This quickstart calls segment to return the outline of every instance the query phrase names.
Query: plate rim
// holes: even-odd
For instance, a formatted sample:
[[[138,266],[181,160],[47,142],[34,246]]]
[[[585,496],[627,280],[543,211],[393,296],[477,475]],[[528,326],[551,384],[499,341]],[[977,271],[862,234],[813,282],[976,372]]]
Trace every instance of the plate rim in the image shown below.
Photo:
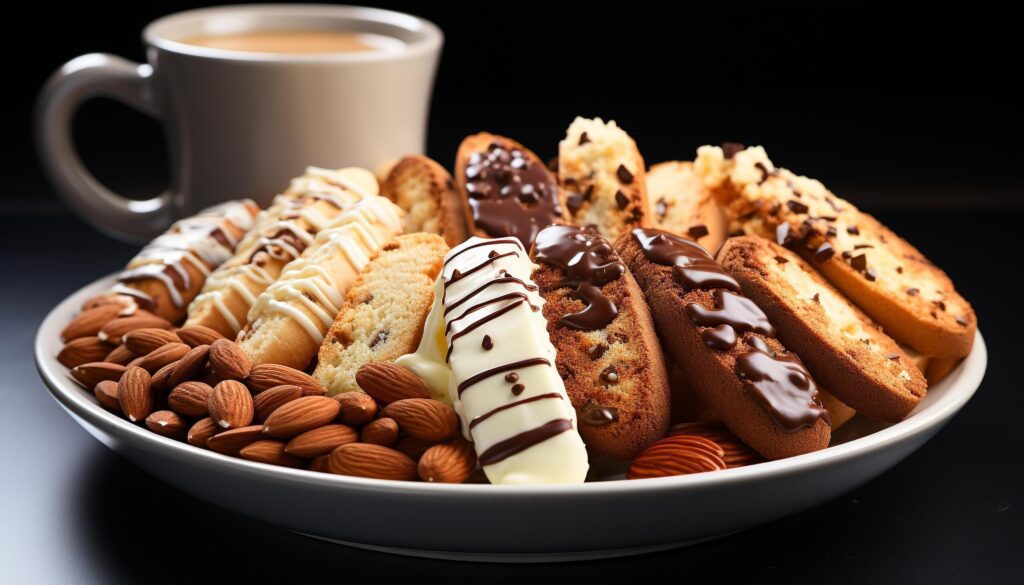
[[[402,495],[465,497],[469,496],[536,497],[571,497],[630,494],[637,495],[686,489],[712,489],[777,478],[870,455],[895,443],[900,443],[939,428],[959,411],[977,393],[987,369],[987,349],[981,331],[977,331],[972,351],[943,382],[954,385],[937,402],[897,423],[868,435],[823,450],[750,466],[705,473],[636,480],[612,480],[563,485],[444,484],[351,477],[269,465],[227,456],[155,434],[102,408],[89,392],[77,384],[49,352],[47,346],[54,341],[65,324],[57,320],[77,309],[85,298],[98,293],[116,277],[116,272],[99,278],[75,291],[51,309],[38,327],[33,345],[34,360],[41,379],[54,399],[72,414],[129,443],[138,444],[147,449],[158,449],[177,459],[191,459],[190,463],[281,481],[285,480],[355,491],[387,492]]]

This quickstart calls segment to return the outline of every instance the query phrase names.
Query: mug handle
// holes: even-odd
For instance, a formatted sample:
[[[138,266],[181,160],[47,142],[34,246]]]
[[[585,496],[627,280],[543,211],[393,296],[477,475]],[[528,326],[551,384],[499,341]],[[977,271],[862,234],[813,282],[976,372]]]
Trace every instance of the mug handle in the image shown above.
[[[161,118],[151,87],[152,67],[107,54],[95,53],[80,56],[67,62],[49,78],[37,99],[35,125],[37,146],[44,169],[65,202],[94,226],[120,239],[138,242],[146,241],[165,229],[173,219],[172,194],[169,190],[149,200],[132,200],[111,191],[101,184],[83,164],[72,142],[71,125],[78,106],[88,98],[105,97],[116,100],[156,119]]]

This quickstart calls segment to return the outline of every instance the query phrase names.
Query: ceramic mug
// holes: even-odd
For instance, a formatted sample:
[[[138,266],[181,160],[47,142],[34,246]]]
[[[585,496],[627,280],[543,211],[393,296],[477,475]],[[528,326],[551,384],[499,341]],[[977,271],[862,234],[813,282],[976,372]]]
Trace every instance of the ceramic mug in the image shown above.
[[[164,17],[148,25],[143,33],[149,64],[139,64],[108,54],[87,54],[67,62],[46,83],[37,102],[36,140],[44,168],[65,201],[89,222],[118,238],[145,241],[165,229],[174,219],[225,200],[249,196],[264,206],[308,165],[329,167],[358,166],[372,168],[385,160],[424,150],[430,97],[443,35],[433,23],[410,15],[378,9],[322,5],[240,5],[193,10]],[[103,187],[83,165],[70,139],[74,112],[85,99],[99,96],[113,98],[162,121],[169,146],[172,185],[156,198],[142,201],[128,199]],[[193,37],[273,30],[306,30],[310,29],[371,33],[399,40],[394,48],[360,52],[320,53],[255,53],[212,48],[180,42]]]

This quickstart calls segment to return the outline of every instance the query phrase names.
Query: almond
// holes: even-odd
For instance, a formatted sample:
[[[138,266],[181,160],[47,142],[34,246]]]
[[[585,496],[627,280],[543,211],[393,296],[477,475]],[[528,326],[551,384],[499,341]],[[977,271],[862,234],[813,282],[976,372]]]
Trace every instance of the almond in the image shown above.
[[[335,395],[333,399],[339,403],[340,407],[340,421],[351,426],[359,427],[373,420],[378,411],[378,406],[374,399],[364,392],[353,391]]]
[[[142,328],[130,332],[124,335],[124,345],[136,355],[145,355],[169,343],[177,343],[182,342],[174,332],[159,328]]]
[[[401,436],[391,447],[400,452],[413,459],[418,461],[427,450],[437,443],[409,436]]]
[[[194,347],[190,350],[180,359],[172,364],[173,368],[166,382],[166,386],[173,387],[177,386],[183,382],[195,378],[203,369],[206,364],[209,354],[210,346],[206,345],[202,345]]]
[[[94,395],[100,405],[107,409],[120,414],[121,410],[117,395],[118,382],[111,380],[105,380],[98,383],[94,388]]]
[[[124,336],[128,333],[139,329],[148,328],[172,329],[172,325],[167,320],[146,311],[140,310],[130,316],[117,318],[109,321],[98,331],[97,336],[102,339],[116,343],[122,343]]]
[[[639,479],[672,476],[726,469],[723,458],[724,452],[717,444],[706,438],[693,435],[678,435],[662,439],[654,443],[634,459],[627,472],[627,479]]]
[[[248,376],[251,369],[251,363],[247,355],[235,342],[225,339],[219,339],[210,344],[209,359],[211,371],[223,379],[228,380],[243,380]]]
[[[309,464],[307,468],[311,471],[321,472],[324,473],[328,472],[328,465],[329,455],[324,455],[314,458]]]
[[[131,314],[138,308],[138,304],[136,300],[130,296],[122,294],[110,293],[108,292],[92,297],[84,302],[82,306],[82,311],[105,305],[115,305],[120,307],[122,316]]]
[[[327,464],[328,472],[336,474],[379,479],[402,480],[410,481],[415,479],[417,474],[416,463],[407,456],[395,450],[377,445],[361,443],[349,443],[339,447],[330,454]]]
[[[424,452],[417,466],[419,476],[423,481],[441,483],[464,483],[475,469],[477,459],[472,445],[463,440],[455,440],[432,446]]]
[[[222,454],[233,456],[237,456],[240,450],[244,447],[256,441],[266,439],[262,432],[262,425],[252,425],[221,432],[207,439],[205,446],[209,449]]]
[[[143,420],[153,411],[154,403],[153,394],[150,389],[151,376],[146,370],[140,367],[130,367],[124,372],[118,383],[118,398],[121,409],[130,421],[135,422]]]
[[[73,339],[64,345],[56,357],[57,361],[68,368],[73,368],[84,363],[106,361],[106,357],[115,346],[101,340],[95,336],[88,336]]]
[[[252,367],[247,382],[255,394],[273,387],[283,385],[295,385],[302,388],[303,396],[322,396],[327,393],[314,378],[303,372],[286,366],[275,364],[260,364]]]
[[[177,362],[173,362],[164,366],[155,372],[152,376],[150,384],[150,389],[156,392],[166,390],[169,386],[168,382],[175,369]]]
[[[364,443],[370,443],[390,447],[397,441],[399,433],[399,427],[396,421],[391,418],[383,417],[370,422],[363,427],[360,432],[360,441]]]
[[[302,433],[291,439],[285,446],[285,452],[300,457],[309,459],[328,454],[341,445],[358,441],[359,435],[357,431],[348,426],[340,424],[329,424]]]
[[[255,414],[253,419],[257,422],[262,423],[276,410],[285,404],[301,397],[302,395],[302,388],[294,385],[283,385],[268,389],[258,394],[253,398]]]
[[[305,396],[289,402],[276,409],[264,422],[263,431],[268,436],[279,438],[290,438],[304,432],[324,425],[334,420],[340,412],[340,405],[335,400],[322,396]]]
[[[167,397],[167,402],[170,409],[181,415],[189,417],[200,417],[208,415],[210,398],[213,392],[213,388],[204,383],[196,381],[185,381],[175,386]]]
[[[184,357],[191,350],[188,346],[179,342],[173,342],[164,345],[137,359],[130,364],[144,369],[151,373],[153,373],[167,365],[177,361]]]
[[[100,382],[106,380],[119,380],[122,375],[127,369],[124,365],[106,362],[89,362],[75,367],[70,370],[70,374],[74,379],[87,388],[93,388]]]
[[[83,337],[96,336],[105,325],[118,317],[122,307],[114,304],[98,306],[85,310],[75,317],[62,331],[60,335],[61,339],[66,342]]]
[[[239,454],[241,458],[252,461],[274,465],[287,467],[300,468],[305,466],[305,461],[294,455],[285,452],[285,445],[282,441],[264,439],[252,443],[241,449]]]
[[[761,456],[732,433],[721,422],[701,422],[682,423],[675,425],[669,429],[667,436],[692,435],[700,436],[709,439],[721,447],[724,453],[723,460],[728,468],[740,467],[763,461]]]
[[[206,417],[194,423],[187,433],[187,442],[191,445],[203,448],[207,448],[207,441],[216,434],[222,430],[211,417]]]
[[[430,392],[422,380],[409,370],[390,362],[379,361],[366,363],[359,368],[355,376],[356,382],[365,392],[384,405],[403,399],[414,398],[430,398]]]
[[[189,326],[175,330],[176,334],[181,341],[192,347],[203,345],[210,345],[218,339],[224,339],[224,336],[215,330],[204,326]]]
[[[383,416],[395,419],[402,431],[409,436],[429,441],[437,442],[450,438],[455,432],[458,426],[458,416],[451,407],[439,401],[427,398],[411,398],[395,401],[383,408]]]
[[[116,347],[105,357],[103,361],[126,365],[137,357],[122,344]]]
[[[232,429],[250,425],[253,419],[254,413],[252,396],[246,386],[239,382],[232,380],[225,380],[216,385],[211,394],[208,407],[211,416],[223,429]]]
[[[184,438],[186,429],[186,421],[176,413],[169,410],[160,410],[152,413],[146,417],[145,422],[147,428],[151,431],[155,433],[166,437],[178,439]]]

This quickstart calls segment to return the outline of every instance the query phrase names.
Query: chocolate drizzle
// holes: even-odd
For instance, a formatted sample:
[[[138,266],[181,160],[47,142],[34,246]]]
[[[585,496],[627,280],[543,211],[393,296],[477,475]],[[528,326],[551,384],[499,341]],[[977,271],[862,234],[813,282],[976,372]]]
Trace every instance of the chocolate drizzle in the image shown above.
[[[729,291],[715,290],[717,309],[708,309],[696,304],[689,304],[686,308],[691,321],[701,327],[717,327],[724,324],[739,333],[751,331],[771,336],[775,336],[775,330],[762,310],[749,299]]]
[[[475,152],[471,154],[464,172],[468,201],[475,225],[492,237],[513,236],[529,246],[541,229],[561,218],[562,211],[559,203],[555,180],[543,163],[533,159],[519,148],[511,148],[499,139],[490,144],[485,152]]]
[[[539,357],[537,358],[530,358],[510,363],[500,365],[495,367],[478,373],[466,379],[457,386],[457,393],[460,398],[464,391],[479,382],[489,377],[514,370],[524,367],[539,365],[544,365],[551,366],[550,360]]]
[[[480,454],[479,459],[481,466],[492,465],[527,449],[561,433],[572,429],[572,422],[568,419],[555,419],[535,428],[520,433],[495,444]]]
[[[596,330],[606,326],[619,314],[616,305],[602,293],[600,287],[621,277],[625,271],[625,266],[609,243],[600,234],[572,226],[552,225],[541,231],[537,236],[534,251],[535,261],[554,267],[562,272],[564,278],[558,285],[576,287],[570,296],[580,299],[586,306],[582,311],[565,315],[559,319],[559,324],[581,330]]]
[[[578,412],[580,422],[589,426],[604,426],[618,421],[618,410],[614,407],[602,406],[594,403],[588,400]]]
[[[469,423],[468,428],[471,430],[479,424],[495,414],[520,405],[546,399],[562,399],[561,395],[555,392],[551,392],[530,397],[520,400],[501,405],[487,412],[476,417]]]
[[[654,229],[638,228],[632,231],[633,236],[640,246],[648,260],[655,263],[672,267],[674,279],[688,289],[702,289],[723,288],[740,293],[740,287],[736,280],[723,270],[705,249],[696,243],[663,231]]]
[[[774,356],[756,349],[739,356],[736,361],[736,372],[751,396],[766,408],[780,427],[787,431],[793,431],[806,426],[812,426],[820,418],[829,421],[828,413],[818,402],[816,385],[796,355]]]

